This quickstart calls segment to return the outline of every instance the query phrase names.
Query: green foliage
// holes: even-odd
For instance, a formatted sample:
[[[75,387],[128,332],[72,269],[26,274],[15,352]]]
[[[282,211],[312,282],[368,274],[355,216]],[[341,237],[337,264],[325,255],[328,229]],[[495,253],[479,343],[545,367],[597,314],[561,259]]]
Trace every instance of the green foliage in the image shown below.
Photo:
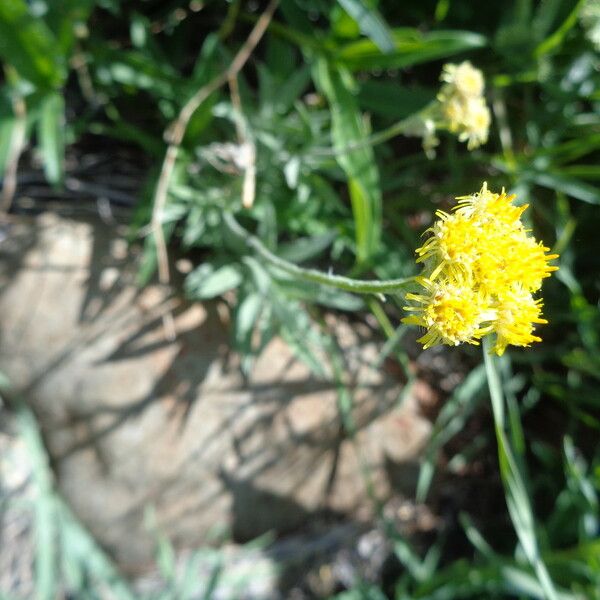
[[[64,133],[63,118],[64,120],[64,101],[63,96],[59,93],[53,92],[43,98],[38,125],[38,137],[43,155],[46,177],[50,183],[56,184],[62,181],[63,177]]]
[[[437,31],[424,34],[413,28],[400,28],[392,30],[392,36],[394,43],[394,48],[393,52],[383,53],[373,42],[366,40],[359,40],[341,47],[335,56],[336,61],[353,70],[392,68],[404,68],[438,59],[445,59],[464,51],[485,46],[487,41],[484,36],[475,33],[463,31]]]
[[[379,177],[372,148],[363,144],[355,150],[344,151],[345,148],[365,141],[367,134],[351,90],[355,85],[346,71],[330,67],[323,58],[317,63],[315,80],[332,107],[331,116],[331,134],[335,149],[339,151],[336,158],[348,178],[349,190],[356,230],[356,250],[358,263],[368,263],[377,250],[379,233],[381,229],[381,193],[379,183]]]
[[[64,54],[56,37],[46,22],[32,14],[25,0],[16,0],[12,2],[3,3],[0,7],[0,56],[11,65],[20,76],[43,90],[60,87],[65,81],[67,74]]]
[[[486,413],[485,368],[477,365],[441,408],[422,462],[416,499],[426,501],[444,450],[450,471],[490,453],[498,458],[498,474],[506,493],[506,512],[497,518],[515,526],[502,532],[464,512],[460,518],[470,551],[455,550],[440,536],[423,556],[390,526],[388,532],[403,570],[396,584],[396,598],[600,598],[599,530],[600,456],[596,443],[600,432],[598,270],[600,110],[599,59],[590,37],[592,15],[581,20],[584,0],[516,0],[506,3],[283,0],[263,40],[238,78],[239,104],[227,85],[213,92],[191,117],[171,178],[161,224],[171,247],[194,262],[183,288],[191,299],[221,298],[232,311],[232,344],[242,354],[245,371],[272,337],[279,333],[318,376],[329,372],[338,382],[340,419],[351,436],[350,397],[333,337],[323,323],[324,310],[347,311],[359,320],[371,312],[388,339],[380,358],[394,357],[405,369],[409,361],[400,348],[401,284],[383,290],[354,280],[397,280],[414,275],[413,251],[436,208],[446,208],[452,197],[476,191],[486,179],[493,190],[505,186],[531,205],[531,228],[560,253],[560,271],[544,286],[545,312],[550,323],[540,331],[545,342],[507,357],[499,365],[503,397],[496,383],[488,429],[459,449],[452,442],[472,420]],[[0,52],[6,75],[0,87],[0,170],[4,172],[20,130],[42,157],[47,181],[58,186],[64,179],[64,147],[77,140],[133,144],[152,163],[147,188],[152,191],[166,150],[165,133],[191,96],[228,66],[259,16],[244,2],[207,2],[199,15],[186,4],[67,0],[61,2],[12,0],[0,3]],[[471,154],[450,136],[443,136],[435,161],[426,159],[417,141],[399,136],[399,124],[435,99],[443,63],[468,59],[484,72],[493,121],[489,143]],[[89,572],[115,590],[127,590],[123,582],[51,493],[41,465],[37,484],[43,492],[36,515],[41,540],[37,558],[38,597],[53,597],[61,575],[73,590],[84,590]],[[156,243],[147,235],[142,280],[149,281],[156,268]],[[359,582],[339,598],[383,598],[381,589]],[[138,231],[148,231],[152,192],[141,197],[135,222]],[[169,545],[161,540],[160,565],[172,575]],[[244,206],[249,168],[256,174],[255,192]],[[355,292],[393,292],[383,306],[372,296],[358,296]],[[173,575],[172,589],[192,589]],[[52,547],[57,535],[63,542],[60,557]],[[25,102],[26,115],[17,114],[16,99]],[[32,453],[42,454],[31,437]],[[34,427],[23,415],[25,430]]]

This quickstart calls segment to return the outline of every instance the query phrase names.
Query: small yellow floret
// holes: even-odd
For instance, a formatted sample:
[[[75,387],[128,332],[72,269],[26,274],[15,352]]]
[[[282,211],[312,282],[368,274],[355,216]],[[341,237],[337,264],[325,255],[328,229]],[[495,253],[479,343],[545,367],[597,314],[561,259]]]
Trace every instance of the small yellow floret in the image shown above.
[[[485,102],[484,98],[469,98],[466,102],[463,119],[461,124],[462,130],[459,136],[459,141],[467,141],[467,146],[469,150],[476,148],[487,142],[491,117],[490,112]]]
[[[503,188],[500,194],[494,193],[488,190],[487,183],[484,183],[481,190],[473,195],[457,197],[458,205],[455,211],[471,217],[475,217],[480,221],[488,221],[492,223],[499,221],[507,225],[519,227],[521,214],[527,209],[528,205],[516,206],[512,204],[516,197],[515,195],[507,195]]]
[[[443,114],[447,123],[448,130],[453,133],[457,133],[462,131],[464,123],[466,119],[466,102],[460,97],[452,95],[447,95],[442,93],[438,96],[438,100],[440,100]]]
[[[481,322],[485,318],[486,300],[467,282],[458,280],[454,281],[446,279],[434,282],[423,277],[420,282],[425,289],[424,294],[407,294],[406,298],[421,305],[417,307],[408,307],[406,310],[416,313],[402,320],[406,323],[419,325],[426,328],[427,332],[419,340],[426,348],[442,343],[450,345],[457,345],[461,343],[478,344],[477,340],[487,332],[486,328],[481,327]]]
[[[452,269],[459,268],[464,264],[470,265],[476,254],[476,246],[479,235],[479,229],[472,219],[458,213],[450,214],[438,210],[437,215],[439,219],[429,231],[431,235],[421,247],[416,250],[418,257],[417,262],[432,260],[438,265],[442,264]]]
[[[450,86],[459,94],[465,97],[477,97],[482,95],[484,90],[484,79],[481,71],[473,67],[469,60],[458,65],[454,64],[445,64],[440,79],[445,82]]]
[[[541,341],[540,337],[533,335],[534,325],[548,323],[545,319],[541,318],[542,300],[534,300],[530,292],[520,286],[516,285],[505,292],[498,298],[498,304],[496,310],[497,314],[494,327],[497,337],[494,350],[498,355],[502,355],[508,345],[521,346],[528,346],[532,343]]]
[[[511,282],[519,281],[524,288],[531,292],[536,292],[541,288],[543,279],[559,268],[548,264],[548,261],[558,258],[558,254],[545,254],[550,250],[540,242],[536,242],[535,238],[527,235],[524,230],[514,237],[513,242],[507,249],[507,277]]]

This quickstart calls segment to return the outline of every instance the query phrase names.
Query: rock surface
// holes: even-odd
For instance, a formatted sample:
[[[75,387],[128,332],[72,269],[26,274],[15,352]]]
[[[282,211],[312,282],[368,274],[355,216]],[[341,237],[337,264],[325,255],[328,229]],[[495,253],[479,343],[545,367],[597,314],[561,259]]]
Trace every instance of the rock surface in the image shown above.
[[[158,529],[180,548],[216,542],[230,535],[242,542],[268,531],[293,532],[318,514],[341,514],[361,518],[370,516],[372,504],[363,474],[367,466],[377,495],[385,498],[394,490],[411,494],[415,483],[416,461],[430,431],[430,422],[420,415],[416,400],[408,394],[400,404],[401,383],[372,366],[378,347],[341,320],[334,327],[357,385],[353,391],[356,421],[361,429],[353,441],[342,437],[334,379],[316,379],[279,338],[272,341],[260,356],[249,379],[242,376],[237,357],[229,350],[228,333],[215,303],[190,304],[154,284],[139,290],[134,283],[140,259],[114,230],[95,220],[75,220],[48,213],[14,222],[7,237],[0,244],[0,368],[29,403],[40,420],[60,489],[78,516],[128,573],[142,573],[151,559],[155,537],[144,516],[151,507]],[[166,339],[161,317],[168,309],[174,313],[177,336],[173,342]]]

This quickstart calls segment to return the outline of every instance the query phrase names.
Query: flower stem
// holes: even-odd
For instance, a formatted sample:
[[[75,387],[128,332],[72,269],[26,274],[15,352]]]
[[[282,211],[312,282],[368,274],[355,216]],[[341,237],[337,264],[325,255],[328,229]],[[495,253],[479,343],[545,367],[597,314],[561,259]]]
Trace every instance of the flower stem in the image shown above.
[[[223,221],[228,231],[262,258],[265,262],[278,269],[301,280],[320,284],[358,294],[387,294],[398,293],[414,281],[414,277],[388,280],[360,280],[326,273],[313,269],[306,269],[280,258],[267,249],[260,240],[244,229],[230,212],[223,212]]]
[[[490,395],[495,425],[504,431],[505,422],[504,415],[504,402],[501,381],[496,366],[495,358],[492,352],[492,346],[489,335],[484,337],[482,346],[487,379]]]
[[[370,135],[365,139],[353,142],[341,148],[321,147],[312,148],[306,155],[310,157],[334,156],[351,152],[355,150],[377,145],[387,141],[399,135],[405,135],[409,136],[413,135],[414,124],[420,119],[423,121],[431,116],[434,109],[437,103],[434,100],[418,112],[393,124],[386,128]]]
[[[372,134],[366,138],[346,145],[340,148],[326,147],[318,147],[312,148],[308,155],[312,157],[333,156],[344,154],[360,149],[377,145],[389,140],[399,135],[404,134],[410,121],[406,118],[393,124],[387,128],[378,132]]]
[[[542,559],[537,539],[534,515],[525,480],[513,453],[505,429],[506,424],[510,428],[512,424],[511,420],[505,421],[504,400],[501,381],[497,368],[496,358],[492,353],[492,343],[489,336],[484,336],[482,345],[488,385],[490,393],[497,443],[500,471],[508,509],[510,517],[525,555],[536,575],[539,583],[547,600],[557,600],[558,595],[546,566]]]

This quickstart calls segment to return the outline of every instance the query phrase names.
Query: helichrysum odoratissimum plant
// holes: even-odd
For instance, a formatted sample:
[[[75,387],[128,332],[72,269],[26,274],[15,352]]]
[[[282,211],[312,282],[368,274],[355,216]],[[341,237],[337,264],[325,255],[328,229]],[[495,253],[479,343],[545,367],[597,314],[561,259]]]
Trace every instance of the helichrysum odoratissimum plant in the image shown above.
[[[450,214],[439,210],[436,214],[438,219],[428,231],[428,238],[417,251],[417,262],[424,264],[423,272],[417,280],[423,290],[419,293],[410,293],[405,296],[411,304],[404,309],[411,313],[403,322],[424,327],[427,331],[419,340],[427,348],[441,343],[452,345],[463,343],[477,344],[480,338],[488,334],[496,334],[495,353],[502,355],[508,345],[527,346],[542,339],[533,334],[535,326],[547,322],[542,316],[542,301],[533,297],[540,289],[544,278],[557,269],[548,262],[559,257],[534,239],[521,221],[521,216],[528,206],[514,206],[515,195],[492,193],[484,182],[481,192],[458,198],[458,204]]]

